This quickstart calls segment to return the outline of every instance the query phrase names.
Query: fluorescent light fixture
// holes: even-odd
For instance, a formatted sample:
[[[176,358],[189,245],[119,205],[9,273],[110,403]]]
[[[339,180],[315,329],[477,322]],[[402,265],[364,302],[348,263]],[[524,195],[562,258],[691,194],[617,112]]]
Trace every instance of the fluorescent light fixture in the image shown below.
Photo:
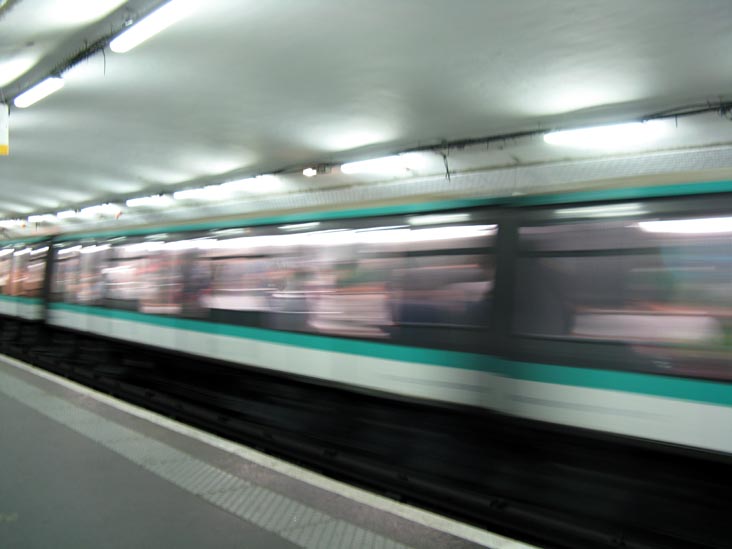
[[[176,200],[198,200],[205,199],[207,194],[202,187],[197,189],[188,189],[174,192],[172,197]]]
[[[663,121],[657,120],[644,122],[638,122],[582,128],[578,129],[550,132],[544,135],[544,141],[549,144],[589,149],[607,149],[624,148],[653,141],[663,135],[669,126]]]
[[[273,174],[263,174],[254,178],[254,183],[248,191],[255,195],[270,194],[287,191],[288,189],[287,183],[278,176]]]
[[[234,193],[237,192],[247,191],[250,190],[255,178],[245,178],[226,182],[220,185],[222,191]]]
[[[303,170],[303,175],[308,178],[316,176],[318,172],[316,168],[308,167]]]
[[[5,248],[7,249],[0,250],[0,257],[2,257],[13,254],[14,250],[14,248]]]
[[[15,252],[15,255],[18,256],[26,255],[31,253],[31,248],[25,248],[21,250]]]
[[[407,218],[407,222],[411,225],[421,226],[422,225],[432,225],[468,222],[471,217],[469,213],[452,213],[448,214],[434,214],[414,216]]]
[[[154,195],[130,199],[126,201],[126,205],[131,208],[140,207],[164,207],[172,203],[174,201],[170,196],[158,194],[159,195]]]
[[[355,162],[347,163],[341,165],[341,172],[345,174],[363,174],[367,173],[378,174],[400,174],[419,167],[422,163],[423,158],[416,154],[403,154]]]
[[[13,219],[9,220],[4,220],[0,221],[0,227],[8,229],[13,228],[22,227],[25,225],[25,221],[18,219]]]
[[[122,213],[122,210],[116,204],[105,203],[107,204],[100,204],[96,206],[90,206],[87,208],[83,208],[79,213],[79,217],[83,217],[88,219],[94,217],[103,217],[107,216],[111,217],[115,217]]]
[[[54,223],[57,219],[55,215],[51,214],[43,214],[39,215],[32,215],[27,218],[28,223]]]
[[[320,222],[308,222],[306,223],[292,224],[279,226],[278,228],[281,230],[290,231],[297,231],[311,229],[318,227],[320,224]]]
[[[38,255],[45,253],[49,250],[49,246],[45,246],[31,251],[31,256]]]
[[[177,200],[216,200],[228,197],[230,192],[223,185],[212,185],[201,188],[183,190],[175,192],[172,196]]]
[[[73,218],[77,216],[77,212],[74,210],[65,210],[57,213],[56,216],[59,219],[68,219]]]
[[[732,217],[718,217],[714,218],[705,218],[670,220],[639,222],[638,225],[641,229],[647,232],[658,233],[690,234],[702,234],[725,233],[732,232]]]
[[[102,217],[106,216],[115,217],[121,214],[121,210],[116,204],[106,203],[105,204],[97,205],[84,208],[79,212],[79,216],[85,218]]]
[[[139,21],[115,38],[110,43],[110,49],[116,53],[126,53],[150,38],[178,21],[186,15],[188,6],[186,0],[172,0]]]
[[[64,87],[64,81],[58,77],[49,77],[33,87],[18,96],[14,100],[14,105],[19,108],[26,108]]]
[[[567,208],[556,210],[556,215],[563,217],[613,217],[644,214],[646,211],[639,203],[629,203],[627,204],[618,204],[594,206]]]

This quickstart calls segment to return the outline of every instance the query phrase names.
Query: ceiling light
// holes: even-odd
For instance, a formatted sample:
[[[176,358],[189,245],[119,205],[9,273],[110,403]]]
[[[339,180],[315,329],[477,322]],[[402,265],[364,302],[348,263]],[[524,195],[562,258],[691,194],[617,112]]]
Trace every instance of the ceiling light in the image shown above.
[[[229,190],[222,185],[212,185],[201,188],[183,190],[175,192],[172,196],[177,200],[216,200],[228,197],[229,195]]]
[[[64,85],[63,79],[56,77],[49,77],[30,89],[19,95],[14,100],[14,105],[19,108],[25,108],[30,106],[51,94],[61,89]]]
[[[361,161],[348,163],[341,165],[341,169],[342,173],[347,174],[378,173],[390,173],[394,172],[399,173],[407,170],[407,167],[401,157],[397,155]]]
[[[41,215],[32,215],[27,218],[28,223],[43,223],[45,222],[50,223],[54,223],[57,219],[55,215],[51,214],[43,214]]]
[[[174,192],[173,196],[175,200],[199,200],[206,199],[207,195],[206,191],[202,187],[197,189],[188,189]]]
[[[288,190],[288,185],[276,175],[270,174],[264,174],[256,177],[250,190],[248,189],[251,193],[256,195],[271,194]]]
[[[81,209],[79,213],[80,217],[88,218],[109,216],[112,217],[118,217],[122,213],[120,209],[116,204],[106,203],[105,204],[97,205]]]
[[[77,212],[74,210],[64,210],[66,211],[61,211],[56,214],[57,219],[68,219],[73,218],[77,216]]]
[[[110,42],[110,49],[116,53],[125,53],[142,43],[181,19],[186,13],[186,2],[183,0],[172,0],[139,21]]]
[[[0,221],[0,227],[8,229],[12,228],[23,227],[25,226],[25,221],[18,219],[13,219],[9,220],[4,220]]]
[[[227,182],[220,185],[222,190],[228,192],[240,192],[250,190],[251,186],[255,179],[256,178],[245,178]]]
[[[724,233],[732,232],[732,217],[719,217],[715,218],[704,218],[639,222],[638,225],[641,229],[647,232],[658,233],[692,234],[701,234]]]
[[[173,201],[171,197],[167,195],[159,195],[154,195],[130,199],[126,201],[126,206],[131,208],[140,207],[163,207],[169,205]]]
[[[369,173],[387,175],[391,174],[395,175],[402,174],[419,169],[424,167],[427,161],[425,155],[421,153],[414,152],[356,162],[348,163],[341,165],[341,172],[345,174],[356,174]]]
[[[308,167],[303,170],[303,175],[308,178],[316,176],[318,172],[316,168]]]
[[[544,135],[544,141],[549,144],[589,149],[604,149],[623,148],[653,141],[664,134],[668,125],[659,120],[643,122],[638,122],[592,127],[561,131],[551,132]]]

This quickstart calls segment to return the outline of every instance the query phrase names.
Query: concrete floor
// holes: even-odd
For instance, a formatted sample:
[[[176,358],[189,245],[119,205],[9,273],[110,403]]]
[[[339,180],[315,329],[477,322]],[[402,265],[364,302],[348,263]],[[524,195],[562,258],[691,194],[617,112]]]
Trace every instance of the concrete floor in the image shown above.
[[[358,502],[339,492],[292,477],[147,419],[144,414],[132,415],[109,400],[96,398],[92,392],[74,387],[0,357],[0,547],[11,548],[219,548],[287,549],[297,547],[317,548],[464,549],[489,546],[475,538],[442,531],[426,520],[409,520],[394,502],[394,513]],[[529,547],[486,535],[491,547]]]

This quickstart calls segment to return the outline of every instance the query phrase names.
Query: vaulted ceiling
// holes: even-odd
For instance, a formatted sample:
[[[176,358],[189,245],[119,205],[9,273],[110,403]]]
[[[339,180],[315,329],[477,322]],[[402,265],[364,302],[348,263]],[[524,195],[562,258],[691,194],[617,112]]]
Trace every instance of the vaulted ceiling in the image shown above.
[[[250,179],[238,189],[237,202],[275,196],[297,196],[373,183],[395,175],[347,175],[338,170],[338,164],[418,149],[427,150],[407,174],[411,177],[442,176],[447,165],[452,174],[659,151],[679,151],[732,145],[732,130],[727,103],[732,97],[732,3],[728,0],[523,0],[512,2],[497,0],[217,0],[209,2],[173,0],[182,10],[179,21],[126,54],[113,53],[107,42],[163,3],[149,0],[0,0],[0,101],[10,104],[10,154],[0,158],[0,218],[5,220],[111,202],[125,209],[126,199],[275,173],[277,178]],[[645,119],[659,113],[677,114],[652,141],[622,144],[611,151],[545,144],[542,131]],[[187,200],[138,218],[146,223],[184,210],[183,217],[237,213],[229,200],[218,209],[205,200]],[[65,87],[26,109],[16,108],[11,100],[48,76],[61,76]],[[301,174],[304,167],[321,165],[321,174],[308,179]],[[464,148],[471,138],[487,138]],[[50,220],[47,229],[59,230]]]

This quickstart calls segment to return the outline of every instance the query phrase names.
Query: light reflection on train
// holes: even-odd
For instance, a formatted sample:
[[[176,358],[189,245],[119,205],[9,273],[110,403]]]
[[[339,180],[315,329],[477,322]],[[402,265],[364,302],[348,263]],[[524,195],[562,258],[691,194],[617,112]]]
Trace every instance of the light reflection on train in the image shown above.
[[[597,207],[546,210],[520,218],[512,225],[488,208],[439,215],[401,216],[243,228],[118,237],[56,244],[50,292],[50,300],[239,325],[387,341],[407,345],[493,354],[495,338],[511,338],[508,350],[536,349],[537,360],[563,363],[569,356],[584,365],[607,359],[608,367],[719,379],[732,379],[732,222],[729,217],[698,216],[593,217]],[[40,295],[47,245],[0,249],[0,285],[6,295]],[[496,273],[504,269],[503,298],[500,310],[496,306]],[[498,232],[513,231],[507,244],[497,256]],[[561,213],[569,210],[577,219],[563,220]]]
[[[353,230],[339,229],[290,234],[243,236],[228,238],[205,236],[175,240],[175,235],[159,235],[141,242],[76,245],[59,250],[52,293],[71,303],[112,306],[147,313],[222,320],[240,324],[252,320],[271,328],[371,338],[391,338],[396,325],[418,324],[436,327],[479,326],[487,321],[487,314],[478,314],[482,303],[489,299],[494,273],[490,255],[497,228],[494,224],[415,229],[403,226],[388,226]]]
[[[732,380],[732,218],[705,217],[641,221],[607,220],[521,227],[519,231],[521,248],[519,252],[517,286],[513,330],[517,333],[567,341],[622,344],[633,353],[635,359],[646,360],[651,370],[667,369],[668,373]]]
[[[41,296],[45,275],[46,258],[49,247],[45,244],[35,246],[7,247],[0,251],[0,294],[13,296],[37,298]]]

